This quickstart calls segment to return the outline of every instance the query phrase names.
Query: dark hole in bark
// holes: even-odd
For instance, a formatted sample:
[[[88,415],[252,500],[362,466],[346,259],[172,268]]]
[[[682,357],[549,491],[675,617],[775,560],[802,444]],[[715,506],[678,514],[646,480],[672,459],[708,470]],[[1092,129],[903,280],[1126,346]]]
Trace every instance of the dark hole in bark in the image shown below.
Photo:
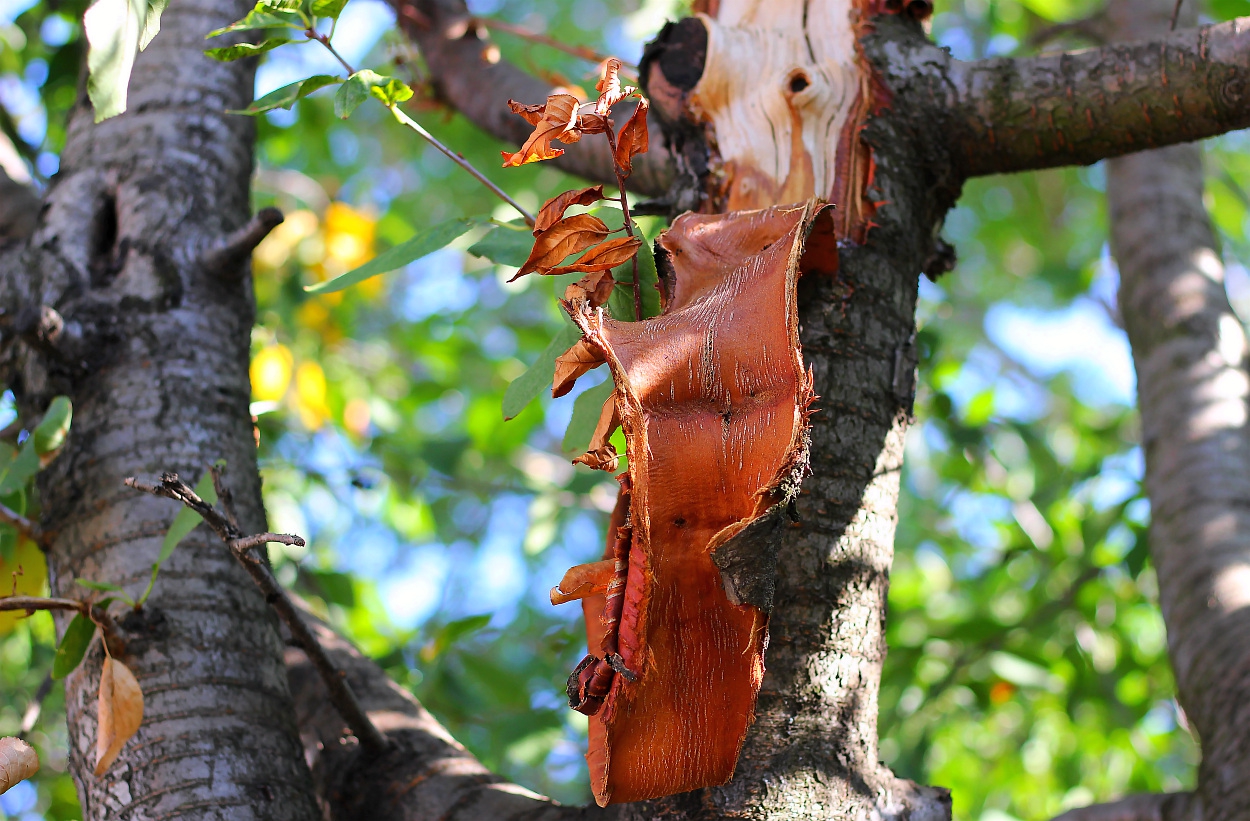
[[[788,82],[790,92],[796,94],[801,92],[810,86],[810,80],[806,73],[801,70],[797,70],[791,75]]]
[[[665,25],[654,40],[646,47],[640,66],[640,76],[646,80],[649,65],[656,61],[665,79],[674,86],[683,91],[689,91],[694,88],[702,77],[707,51],[707,32],[703,23],[697,18],[685,18],[679,21]]]
[[[90,246],[91,260],[89,264],[93,286],[98,287],[106,285],[117,272],[117,259],[116,248],[118,236],[117,202],[111,194],[105,194],[100,197],[94,217],[90,226]]]

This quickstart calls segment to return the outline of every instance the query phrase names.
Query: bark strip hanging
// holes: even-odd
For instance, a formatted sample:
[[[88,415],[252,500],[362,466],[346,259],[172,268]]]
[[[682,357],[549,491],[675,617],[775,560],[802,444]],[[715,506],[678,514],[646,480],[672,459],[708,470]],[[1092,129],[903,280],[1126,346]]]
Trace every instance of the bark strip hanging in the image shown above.
[[[796,492],[807,461],[807,419],[813,395],[799,346],[795,288],[807,234],[832,212],[816,200],[803,204],[723,215],[682,215],[657,243],[665,311],[658,317],[638,323],[612,320],[582,296],[563,302],[584,336],[579,349],[592,351],[609,364],[616,389],[603,418],[621,423],[627,443],[628,472],[621,475],[622,493],[610,529],[606,561],[573,569],[552,596],[554,602],[583,597],[591,653],[569,679],[570,703],[591,716],[588,758],[594,795],[601,805],[652,798],[725,782],[731,777],[763,676],[769,597],[754,595],[728,568],[746,569],[746,554],[768,553],[767,543],[782,531],[775,521]],[[613,464],[615,454],[605,435],[597,435],[588,464]],[[746,538],[752,550],[732,549]]]

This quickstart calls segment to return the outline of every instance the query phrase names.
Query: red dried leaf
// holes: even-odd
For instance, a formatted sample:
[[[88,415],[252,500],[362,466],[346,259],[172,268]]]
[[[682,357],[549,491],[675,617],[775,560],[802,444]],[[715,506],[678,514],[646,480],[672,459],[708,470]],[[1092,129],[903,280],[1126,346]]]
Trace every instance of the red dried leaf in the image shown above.
[[[568,191],[550,199],[545,202],[538,213],[533,231],[536,236],[553,225],[563,217],[566,210],[573,205],[590,205],[604,198],[603,193],[603,185],[594,186]]]
[[[540,106],[527,106],[509,100],[510,108],[534,125],[534,130],[519,151],[514,153],[502,152],[504,160],[503,167],[513,167],[557,157],[564,153],[562,149],[552,147],[551,142],[557,139],[567,144],[579,141],[581,134],[576,128],[578,100],[570,94],[553,94],[547,98],[547,102]]]
[[[534,246],[527,260],[512,279],[537,271],[543,274],[550,274],[558,264],[571,255],[581,252],[604,239],[610,234],[605,222],[587,213],[561,219],[536,237]]]
[[[641,98],[617,138],[617,146],[614,160],[621,173],[627,177],[631,173],[632,159],[635,155],[646,152],[649,147],[649,135],[647,123],[647,113],[650,105],[646,98]]]
[[[558,586],[551,589],[549,595],[552,605],[558,605],[605,592],[614,572],[614,561],[609,559],[596,562],[574,566],[567,571]]]
[[[556,359],[552,391],[553,398],[558,398],[567,394],[578,377],[602,364],[605,360],[602,353],[592,347],[583,339],[574,344],[570,349]]]
[[[580,272],[595,272],[606,271],[631,259],[641,245],[641,239],[637,237],[624,236],[608,240],[587,251],[580,259],[570,265],[552,268],[544,273],[558,275]]]

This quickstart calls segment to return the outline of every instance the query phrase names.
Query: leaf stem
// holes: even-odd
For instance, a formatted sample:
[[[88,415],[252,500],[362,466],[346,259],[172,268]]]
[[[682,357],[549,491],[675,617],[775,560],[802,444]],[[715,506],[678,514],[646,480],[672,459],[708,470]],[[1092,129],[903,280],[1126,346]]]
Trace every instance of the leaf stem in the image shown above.
[[[613,162],[613,168],[616,178],[620,195],[619,200],[622,208],[625,229],[628,236],[635,236],[632,225],[624,179],[620,167],[616,162],[617,146],[616,136],[611,121],[607,120],[606,135],[609,145]],[[637,252],[631,258],[633,273],[633,281],[632,285],[635,321],[642,321],[643,315],[641,292],[639,278]]]
[[[386,105],[398,121],[416,133],[480,182],[498,197],[518,211],[530,227],[535,226],[535,218],[518,203],[490,180],[457,152],[453,151],[400,109],[396,103]],[[331,44],[329,36],[321,34],[310,28],[304,32],[307,37],[322,44],[350,75],[357,72]]]

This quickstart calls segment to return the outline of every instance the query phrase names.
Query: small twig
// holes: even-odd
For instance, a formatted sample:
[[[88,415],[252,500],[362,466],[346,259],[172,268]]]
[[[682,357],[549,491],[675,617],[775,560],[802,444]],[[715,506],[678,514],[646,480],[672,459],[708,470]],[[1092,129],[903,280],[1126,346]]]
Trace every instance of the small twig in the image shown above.
[[[50,671],[44,678],[24,713],[18,737],[24,739],[33,730],[41,714],[43,702],[51,691],[53,679]]]
[[[25,611],[29,616],[37,611],[48,611],[57,610],[77,612],[98,625],[112,648],[121,648],[124,644],[124,636],[114,620],[103,607],[89,602],[59,598],[23,596],[0,597],[0,611]]]
[[[606,126],[606,135],[613,160],[613,169],[618,183],[619,199],[622,209],[625,230],[628,236],[633,237],[634,235],[624,179],[620,168],[616,162],[617,144],[615,133],[610,119]],[[635,322],[643,320],[643,314],[637,256],[636,252],[632,258],[633,282],[632,286],[635,318]]]
[[[1170,31],[1175,31],[1178,23],[1179,16],[1184,0],[1177,0],[1171,17],[1170,26]]]
[[[331,701],[364,750],[371,754],[379,754],[388,748],[389,743],[365,712],[342,672],[335,666],[299,614],[286,592],[273,576],[266,563],[250,550],[268,541],[302,545],[304,541],[298,537],[267,533],[245,536],[228,518],[202,499],[174,473],[162,474],[160,485],[147,484],[132,477],[124,480],[126,485],[142,492],[176,500],[195,511],[226,544],[289,629],[295,641],[309,658],[328,689]],[[214,481],[220,486],[220,479],[215,476]]]
[[[228,521],[235,530],[242,532],[237,515],[237,511],[234,504],[233,494],[223,480],[224,474],[224,468],[219,464],[214,464],[210,470],[215,491]]]
[[[472,19],[471,24],[479,24],[488,29],[505,32],[522,39],[549,47],[591,62],[601,63],[609,58],[587,47],[570,45],[548,36],[514,24],[491,18],[478,18]],[[622,61],[622,67],[626,68],[632,72],[637,72],[637,67],[633,65]]]
[[[37,523],[0,503],[0,521],[17,529],[19,533],[43,548],[45,535],[42,529]]]
[[[202,261],[205,268],[211,272],[232,273],[244,262],[272,230],[285,220],[281,211],[273,207],[266,207],[257,212],[245,225],[225,236],[205,253]]]
[[[392,103],[387,106],[398,121],[415,132],[456,164],[469,173],[498,197],[518,211],[532,228],[535,223],[535,218],[512,198],[503,191],[457,152],[453,151],[401,110],[397,104]],[[305,32],[306,37],[322,44],[350,75],[356,73],[354,67],[343,58],[333,47],[328,36],[310,29]]]

